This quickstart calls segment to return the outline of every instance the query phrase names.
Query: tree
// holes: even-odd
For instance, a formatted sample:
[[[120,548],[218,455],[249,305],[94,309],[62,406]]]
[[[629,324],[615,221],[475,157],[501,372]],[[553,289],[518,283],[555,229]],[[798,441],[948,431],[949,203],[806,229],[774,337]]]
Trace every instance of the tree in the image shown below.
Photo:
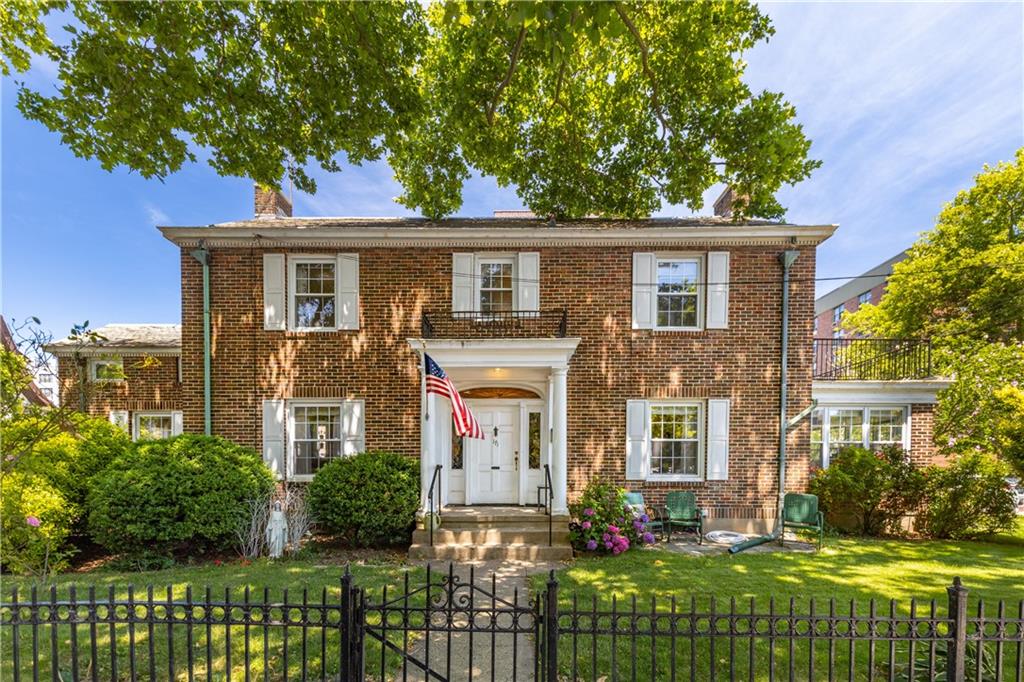
[[[971,348],[979,343],[1024,341],[1024,151],[1017,150],[1015,161],[984,167],[973,187],[962,191],[941,212],[933,229],[923,234],[911,248],[906,259],[895,265],[885,294],[878,305],[865,305],[844,318],[844,327],[869,335],[899,337],[931,337],[937,346],[941,363],[956,363],[960,355],[958,351]]]
[[[667,201],[700,208],[704,191],[719,181],[732,185],[739,196],[735,215],[782,216],[783,210],[773,196],[782,184],[802,181],[819,163],[807,159],[810,143],[794,120],[796,111],[778,92],[753,93],[743,81],[743,53],[773,34],[769,20],[750,1],[664,2],[436,2],[425,12],[417,2],[358,3],[112,3],[84,0],[62,0],[73,16],[67,45],[54,45],[39,19],[54,6],[17,0],[0,32],[6,70],[24,71],[30,53],[46,54],[57,63],[60,86],[55,96],[20,86],[19,110],[58,133],[76,155],[98,159],[105,169],[125,165],[149,177],[164,177],[208,149],[210,163],[220,174],[247,176],[266,186],[280,186],[283,168],[301,191],[317,189],[304,169],[311,160],[334,172],[339,154],[356,163],[386,154],[405,190],[399,201],[437,218],[460,208],[463,182],[475,170],[513,187],[537,214],[573,217],[586,215],[645,216]]]

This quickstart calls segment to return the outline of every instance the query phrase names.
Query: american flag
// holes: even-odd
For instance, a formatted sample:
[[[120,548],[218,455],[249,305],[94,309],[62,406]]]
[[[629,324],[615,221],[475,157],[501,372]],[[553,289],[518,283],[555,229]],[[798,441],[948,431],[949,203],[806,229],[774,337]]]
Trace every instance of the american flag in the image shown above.
[[[424,354],[426,377],[426,391],[447,397],[451,402],[456,432],[459,436],[482,439],[486,439],[483,431],[470,409],[463,401],[453,383],[440,366],[428,355]]]

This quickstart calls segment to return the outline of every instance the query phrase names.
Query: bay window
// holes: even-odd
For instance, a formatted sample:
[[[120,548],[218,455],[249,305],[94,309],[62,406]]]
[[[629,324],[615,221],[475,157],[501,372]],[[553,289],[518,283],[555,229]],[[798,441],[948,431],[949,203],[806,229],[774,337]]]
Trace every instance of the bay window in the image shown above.
[[[909,408],[905,406],[824,406],[815,409],[811,415],[811,465],[827,467],[832,456],[845,447],[855,446],[870,449],[877,449],[888,446],[897,446],[909,450]]]

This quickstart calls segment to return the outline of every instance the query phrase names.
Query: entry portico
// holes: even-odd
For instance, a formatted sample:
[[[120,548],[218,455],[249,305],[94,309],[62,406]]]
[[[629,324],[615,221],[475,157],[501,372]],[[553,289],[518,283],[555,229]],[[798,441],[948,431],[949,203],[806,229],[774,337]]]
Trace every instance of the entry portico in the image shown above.
[[[543,465],[551,466],[553,514],[567,514],[567,372],[580,338],[407,339],[414,351],[427,353],[442,367],[462,394],[479,396],[465,398],[485,432],[487,439],[464,439],[462,453],[452,451],[451,408],[446,399],[427,393],[425,405],[421,405],[421,470],[423,506],[435,467],[441,464],[441,504],[536,504],[538,486],[543,484]]]

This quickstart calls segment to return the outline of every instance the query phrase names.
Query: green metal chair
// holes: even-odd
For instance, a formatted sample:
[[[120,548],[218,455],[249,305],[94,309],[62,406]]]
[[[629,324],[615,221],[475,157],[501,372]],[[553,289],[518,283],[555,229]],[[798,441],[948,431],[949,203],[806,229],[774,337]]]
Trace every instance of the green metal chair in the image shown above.
[[[650,520],[646,524],[647,529],[653,533],[658,531],[664,539],[665,525],[662,516],[657,509],[653,510],[645,503],[642,493],[638,492],[627,492],[625,495],[626,504],[630,506],[637,514],[646,514]]]
[[[780,544],[784,545],[785,532],[787,528],[816,531],[817,535],[817,547],[819,551],[822,544],[824,526],[823,513],[818,510],[818,497],[812,494],[786,493],[784,497],[782,525],[780,536]]]
[[[672,491],[667,494],[665,509],[665,522],[668,534],[668,540],[671,541],[671,535],[673,528],[693,529],[696,533],[698,544],[702,544],[703,536],[703,517],[702,510],[697,506],[694,492]]]

